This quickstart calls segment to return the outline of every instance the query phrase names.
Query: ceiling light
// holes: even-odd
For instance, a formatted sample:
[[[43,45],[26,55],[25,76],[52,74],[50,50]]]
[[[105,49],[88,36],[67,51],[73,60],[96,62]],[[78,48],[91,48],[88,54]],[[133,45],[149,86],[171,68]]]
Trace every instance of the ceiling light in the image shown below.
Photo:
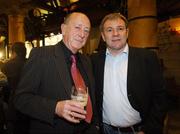
[[[70,0],[70,3],[73,3],[78,1],[80,0]]]

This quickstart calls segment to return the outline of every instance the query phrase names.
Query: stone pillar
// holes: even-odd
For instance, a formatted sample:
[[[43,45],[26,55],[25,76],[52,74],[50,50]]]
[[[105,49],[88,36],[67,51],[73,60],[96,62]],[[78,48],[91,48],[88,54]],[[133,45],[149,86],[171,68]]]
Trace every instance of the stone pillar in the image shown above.
[[[92,27],[91,30],[88,40],[86,44],[83,49],[83,53],[88,54],[94,53],[92,52],[95,51],[98,47],[100,40],[101,35],[99,29],[99,28],[97,25],[96,27]]]
[[[131,46],[147,48],[156,48],[157,44],[157,20],[156,16],[157,12],[156,7],[156,0],[128,0],[128,11],[129,29],[129,36],[128,41]]]
[[[25,38],[24,25],[24,16],[22,15],[8,15],[8,35],[9,43],[10,45],[14,43],[15,42],[25,42]]]

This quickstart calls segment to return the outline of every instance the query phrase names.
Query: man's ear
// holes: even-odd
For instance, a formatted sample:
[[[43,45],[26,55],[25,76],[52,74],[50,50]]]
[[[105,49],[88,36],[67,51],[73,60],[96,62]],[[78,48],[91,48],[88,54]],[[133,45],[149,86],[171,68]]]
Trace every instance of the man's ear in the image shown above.
[[[127,28],[127,38],[129,35],[129,28]]]
[[[65,34],[66,26],[64,23],[62,24],[61,25],[61,30],[63,36]]]
[[[103,32],[101,32],[101,35],[104,42],[105,40],[105,38]]]

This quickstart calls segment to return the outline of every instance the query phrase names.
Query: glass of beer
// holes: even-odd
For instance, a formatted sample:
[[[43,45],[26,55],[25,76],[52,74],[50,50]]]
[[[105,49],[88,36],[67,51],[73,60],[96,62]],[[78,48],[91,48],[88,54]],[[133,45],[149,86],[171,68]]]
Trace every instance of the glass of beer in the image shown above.
[[[71,99],[74,100],[75,100],[81,103],[83,107],[84,105],[84,108],[87,104],[88,96],[88,90],[87,86],[86,89],[78,88],[78,89],[74,86],[72,86],[71,95]]]

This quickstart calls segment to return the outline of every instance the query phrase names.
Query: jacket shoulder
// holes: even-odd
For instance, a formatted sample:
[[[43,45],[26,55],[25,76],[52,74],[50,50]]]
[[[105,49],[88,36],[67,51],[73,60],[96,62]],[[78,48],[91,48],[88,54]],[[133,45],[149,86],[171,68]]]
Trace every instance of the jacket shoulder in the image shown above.
[[[54,55],[55,46],[47,46],[43,47],[38,47],[34,48],[31,50],[29,58],[30,56],[30,58],[33,57],[37,57],[41,58],[41,57],[45,58],[46,57],[50,57]]]
[[[105,54],[106,50],[102,50],[96,53],[92,53],[90,56],[91,60],[94,60],[100,58],[105,57]]]
[[[156,56],[156,53],[154,51],[144,48],[143,48],[129,47],[130,54],[131,53],[135,53],[136,55],[140,55],[143,56],[141,55],[146,56]]]

